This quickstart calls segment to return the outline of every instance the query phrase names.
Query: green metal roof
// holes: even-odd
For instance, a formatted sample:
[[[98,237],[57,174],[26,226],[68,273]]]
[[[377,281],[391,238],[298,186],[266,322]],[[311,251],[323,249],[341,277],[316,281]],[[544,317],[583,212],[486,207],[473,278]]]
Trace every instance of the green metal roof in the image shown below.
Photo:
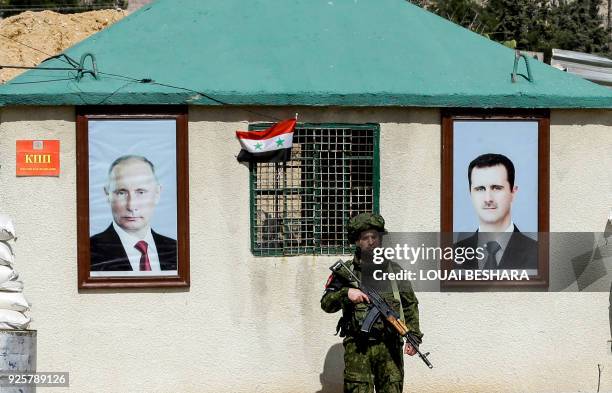
[[[534,60],[530,61],[534,82],[519,77],[517,84],[511,82],[514,59],[514,51],[451,23],[403,0],[158,0],[64,52],[76,60],[89,51],[96,55],[98,71],[105,72],[98,80],[87,74],[78,82],[73,78],[77,72],[31,70],[0,87],[0,105],[165,104],[219,105],[194,90],[230,104],[267,105],[408,106],[437,107],[612,108],[612,91]],[[43,63],[41,67],[67,67],[65,63],[56,59]],[[111,75],[107,73],[152,80],[157,83],[144,83]],[[519,70],[525,74],[525,64],[521,62]],[[174,85],[188,90],[159,85]]]

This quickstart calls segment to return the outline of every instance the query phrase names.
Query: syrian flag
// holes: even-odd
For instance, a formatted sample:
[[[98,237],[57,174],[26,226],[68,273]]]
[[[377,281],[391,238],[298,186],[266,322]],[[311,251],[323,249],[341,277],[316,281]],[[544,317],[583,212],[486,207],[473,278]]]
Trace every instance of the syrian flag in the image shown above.
[[[259,131],[236,131],[236,135],[240,142],[242,149],[236,159],[240,162],[283,162],[288,161],[290,157],[294,130],[296,125],[296,119],[288,119],[280,122],[267,129]]]

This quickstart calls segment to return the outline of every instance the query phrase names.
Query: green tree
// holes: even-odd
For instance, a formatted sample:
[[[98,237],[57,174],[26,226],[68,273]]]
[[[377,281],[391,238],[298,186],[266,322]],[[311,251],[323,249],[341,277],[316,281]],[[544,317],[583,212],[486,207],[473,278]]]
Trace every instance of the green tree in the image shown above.
[[[476,32],[480,32],[484,29],[484,25],[481,20],[481,13],[483,8],[478,1],[474,0],[411,0],[412,3],[455,23]]]
[[[550,59],[552,48],[571,50],[597,54],[610,55],[610,30],[604,27],[603,19],[599,14],[600,1],[594,0],[487,0],[483,2],[474,0],[412,0],[412,2],[456,23],[504,44],[515,43],[517,49],[544,52],[546,60]]]
[[[552,14],[552,18],[555,29],[551,38],[551,45],[556,48],[579,51],[588,53],[609,54],[609,33],[603,25],[603,19],[599,14],[599,2],[594,0],[583,0],[581,1],[575,1],[562,4],[554,9]]]
[[[516,40],[518,49],[526,49],[533,50],[534,44],[542,32],[541,19],[546,12],[549,6],[547,1],[517,0],[489,0],[486,4],[483,11],[483,19],[487,26],[486,32],[489,37],[497,41],[505,41]]]
[[[549,60],[553,48],[571,50],[590,53],[609,54],[609,35],[603,24],[603,19],[599,14],[599,1],[593,0],[581,0],[552,2],[547,0],[489,0],[485,6],[484,17],[490,31],[490,37],[499,41],[517,40],[517,49],[544,52],[545,58]]]
[[[482,6],[475,0],[434,0],[428,8],[431,11],[457,24],[476,32],[482,33],[485,26],[481,19],[481,15],[483,10]]]

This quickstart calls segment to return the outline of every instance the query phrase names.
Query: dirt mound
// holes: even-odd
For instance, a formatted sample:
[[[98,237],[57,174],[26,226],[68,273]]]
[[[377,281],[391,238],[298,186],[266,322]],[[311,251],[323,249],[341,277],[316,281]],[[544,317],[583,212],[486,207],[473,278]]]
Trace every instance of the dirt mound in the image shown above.
[[[0,65],[35,66],[48,57],[46,54],[30,49],[11,40],[12,39],[40,50],[51,55],[57,54],[69,47],[95,33],[107,27],[126,16],[127,12],[120,10],[99,10],[74,14],[61,14],[50,11],[34,12],[28,11],[5,19],[0,21]],[[25,70],[7,69],[0,69],[0,83],[3,83],[23,72]]]

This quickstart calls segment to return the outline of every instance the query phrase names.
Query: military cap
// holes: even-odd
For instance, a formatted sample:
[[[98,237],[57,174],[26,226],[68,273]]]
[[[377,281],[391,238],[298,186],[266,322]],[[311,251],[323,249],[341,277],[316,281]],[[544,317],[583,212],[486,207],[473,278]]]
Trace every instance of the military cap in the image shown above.
[[[372,213],[362,213],[350,219],[347,226],[349,240],[351,243],[357,240],[361,232],[372,229],[374,229],[380,232],[386,232],[385,227],[385,220],[381,215]]]

